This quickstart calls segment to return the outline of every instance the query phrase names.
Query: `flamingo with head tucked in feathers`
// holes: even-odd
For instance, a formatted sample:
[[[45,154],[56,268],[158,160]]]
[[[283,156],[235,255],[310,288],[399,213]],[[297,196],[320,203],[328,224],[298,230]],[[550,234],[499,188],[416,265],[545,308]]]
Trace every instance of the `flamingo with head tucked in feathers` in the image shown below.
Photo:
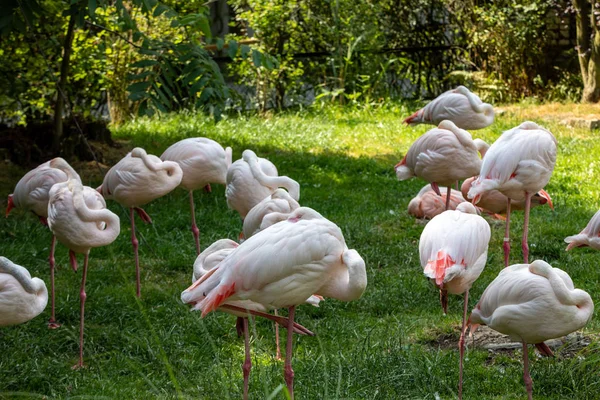
[[[442,196],[437,195],[431,185],[427,183],[409,203],[408,208],[408,213],[414,217],[422,219],[422,218],[431,219],[440,214],[446,210],[445,206],[447,194],[447,188],[443,187],[438,187]],[[449,206],[449,210],[455,210],[460,203],[467,201],[459,191],[451,189],[451,193]]]
[[[567,237],[564,241],[569,244],[566,249],[567,251],[575,247],[583,247],[588,246],[596,250],[600,250],[600,211],[598,211],[591,219],[584,230],[582,230],[579,234]]]
[[[85,291],[89,253],[90,249],[107,245],[113,242],[120,233],[119,217],[107,209],[104,199],[99,193],[75,180],[70,180],[62,183],[55,184],[49,192],[48,221],[49,227],[60,243],[69,248],[72,255],[71,260],[76,263],[74,253],[84,253],[84,263],[80,293],[80,348],[79,361],[73,368],[83,368],[84,312],[87,295]]]
[[[479,177],[472,184],[467,196],[477,205],[483,194],[496,189],[507,196],[505,237],[504,242],[505,266],[508,266],[510,249],[509,232],[512,201],[525,201],[525,215],[522,244],[524,260],[528,264],[529,248],[527,238],[531,200],[534,195],[542,190],[550,180],[556,160],[557,142],[552,133],[532,122],[528,121],[516,127],[503,133],[498,140],[491,145],[483,160]]]
[[[21,208],[32,211],[39,219],[42,224],[47,226],[49,191],[54,184],[72,179],[82,182],[76,171],[63,159],[58,157],[40,165],[26,174],[20,179],[15,188],[14,193],[8,196],[8,204],[6,212],[7,218],[12,208]],[[51,316],[48,322],[48,328],[53,329],[60,327],[55,318],[55,286],[54,282],[55,262],[54,256],[56,240],[53,234],[49,255],[50,277]]]
[[[274,193],[277,188],[285,188],[289,194],[295,201],[299,201],[300,191],[300,187],[298,183],[292,179],[286,176],[278,176],[278,171],[274,164],[266,159],[257,157],[253,151],[249,150],[243,152],[242,158],[234,162],[227,171],[227,179],[226,196],[229,207],[237,211],[243,220],[253,207],[267,197]]]
[[[405,123],[412,125],[423,123],[437,125],[444,120],[450,120],[457,126],[462,129],[475,130],[484,128],[492,124],[494,120],[494,109],[489,103],[483,103],[479,97],[471,92],[465,86],[459,86],[440,95],[425,106],[404,120]]]
[[[24,323],[34,318],[44,311],[48,301],[48,292],[45,284],[40,278],[33,278],[27,269],[14,263],[5,257],[0,256],[0,327]]]
[[[452,122],[448,120],[443,120],[438,127],[430,130],[416,140],[411,146],[402,161],[395,166],[395,170],[398,180],[406,180],[415,176],[420,177],[431,183],[431,187],[441,196],[438,184],[447,186],[446,209],[449,209],[451,194],[451,187],[457,180],[471,177],[478,174],[481,164],[478,152],[480,148],[484,147],[485,142],[478,140],[474,141],[469,132],[459,128]]]
[[[101,186],[96,189],[107,199],[112,199],[130,209],[131,231],[131,239],[134,250],[136,269],[136,296],[141,297],[140,270],[138,252],[139,243],[135,234],[134,209],[145,223],[151,223],[152,221],[148,214],[140,207],[170,192],[178,186],[182,180],[183,172],[177,163],[172,161],[162,161],[156,156],[147,154],[143,148],[135,148],[108,171]]]
[[[183,174],[180,186],[189,191],[189,197],[192,222],[192,230],[194,237],[196,246],[197,254],[200,254],[199,230],[196,224],[194,205],[193,190],[203,188],[210,193],[211,189],[210,184],[213,183],[226,185],[227,170],[232,162],[232,151],[231,147],[224,148],[217,142],[207,138],[199,137],[197,138],[190,138],[179,141],[172,145],[164,151],[160,158],[164,161],[172,161],[177,162],[182,170]]]
[[[517,264],[503,269],[493,282],[487,287],[469,318],[469,325],[473,325],[471,331],[475,331],[477,324],[486,325],[499,332],[510,336],[512,340],[523,342],[524,372],[524,380],[528,395],[528,400],[532,400],[532,382],[529,372],[527,343],[535,344],[545,354],[549,349],[543,341],[564,336],[585,326],[592,316],[594,308],[593,302],[589,294],[582,290],[574,288],[574,284],[567,273],[541,260],[537,260],[529,264]]]
[[[181,298],[183,302],[192,304],[205,315],[229,301],[240,300],[251,300],[270,308],[289,307],[288,336],[285,365],[285,378],[290,395],[293,400],[293,371],[291,365],[293,324],[296,306],[303,303],[313,294],[348,301],[360,298],[366,287],[367,279],[364,261],[355,250],[349,250],[339,227],[321,216],[317,211],[301,206],[291,214],[287,220],[273,225],[249,238],[226,257],[220,264],[183,292]]]
[[[285,189],[278,189],[265,198],[250,210],[244,219],[243,226],[243,233],[245,240],[261,230],[275,223],[287,219],[290,213],[301,206]]]
[[[454,210],[446,211],[432,219],[426,226],[421,235],[419,245],[420,260],[426,276],[431,279],[440,290],[440,299],[444,313],[447,312],[447,294],[464,294],[464,304],[461,334],[459,342],[460,360],[459,371],[459,399],[462,395],[462,373],[463,369],[462,356],[464,352],[464,341],[467,313],[469,289],[482,272],[486,264],[488,248],[491,232],[490,227],[486,220],[478,215],[474,206],[468,202],[463,202]]]

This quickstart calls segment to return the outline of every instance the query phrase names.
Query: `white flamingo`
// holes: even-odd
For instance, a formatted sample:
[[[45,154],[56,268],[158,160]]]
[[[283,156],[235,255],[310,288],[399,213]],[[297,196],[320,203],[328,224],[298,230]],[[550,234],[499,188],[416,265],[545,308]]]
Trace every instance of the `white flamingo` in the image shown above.
[[[569,244],[566,249],[567,251],[575,247],[583,247],[588,246],[596,250],[600,250],[600,209],[591,219],[584,230],[582,230],[579,234],[567,237],[564,241]]]
[[[232,162],[232,151],[231,147],[223,148],[220,144],[213,140],[202,137],[190,138],[179,141],[172,145],[164,151],[160,158],[164,161],[173,161],[178,163],[183,172],[183,176],[180,185],[184,189],[189,191],[189,197],[192,222],[192,230],[194,237],[196,246],[197,254],[200,254],[199,230],[196,224],[194,205],[193,191],[204,187],[209,193],[211,189],[210,184],[213,183],[226,185],[227,170]]]

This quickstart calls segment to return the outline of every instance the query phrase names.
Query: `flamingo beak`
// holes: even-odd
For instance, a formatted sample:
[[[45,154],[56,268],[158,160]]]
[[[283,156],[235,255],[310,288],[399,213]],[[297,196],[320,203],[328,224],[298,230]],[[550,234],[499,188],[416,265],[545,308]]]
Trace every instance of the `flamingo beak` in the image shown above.
[[[8,202],[5,217],[9,217],[8,216],[10,212],[15,206],[14,205],[13,196],[11,193],[8,197]]]
[[[480,201],[481,195],[482,194],[479,194],[475,196],[472,200],[472,204],[476,204]]]
[[[543,189],[538,192],[542,198],[546,199],[548,204],[550,208],[554,211],[554,207],[550,195]]]

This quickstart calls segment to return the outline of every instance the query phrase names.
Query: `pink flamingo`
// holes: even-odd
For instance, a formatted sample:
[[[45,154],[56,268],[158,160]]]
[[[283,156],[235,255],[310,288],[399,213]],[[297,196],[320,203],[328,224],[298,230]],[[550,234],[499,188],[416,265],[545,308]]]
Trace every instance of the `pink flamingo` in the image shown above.
[[[5,257],[0,256],[0,327],[24,323],[34,318],[43,312],[48,302],[48,292],[45,284],[40,278],[32,278],[28,270],[20,265],[15,264]]]
[[[462,385],[464,342],[467,314],[469,289],[482,272],[486,264],[489,241],[491,234],[490,227],[486,220],[478,215],[476,209],[471,203],[463,202],[453,211],[446,211],[435,217],[426,225],[420,238],[419,246],[420,260],[426,276],[431,279],[440,290],[440,299],[444,313],[447,312],[447,294],[464,294],[464,304],[461,334],[459,342],[460,359],[459,370],[459,398],[462,398]]]
[[[444,120],[450,120],[457,126],[462,129],[476,130],[484,128],[492,124],[494,120],[494,112],[493,107],[489,104],[482,102],[479,97],[471,92],[465,86],[458,86],[456,89],[450,90],[440,95],[425,106],[404,120],[405,123],[412,125],[421,123],[437,125]]]
[[[150,216],[140,207],[170,192],[178,186],[182,179],[183,172],[176,162],[168,161],[162,161],[156,156],[147,154],[143,148],[135,148],[108,171],[101,186],[96,189],[107,199],[112,199],[130,209],[131,231],[131,239],[134,250],[136,269],[136,296],[141,297],[140,270],[138,252],[139,243],[135,234],[134,209],[145,223],[152,223]]]
[[[259,303],[249,300],[239,300],[235,301],[228,301],[218,308],[218,310],[231,314],[237,317],[236,328],[238,332],[238,336],[244,335],[245,341],[245,360],[242,367],[244,378],[244,399],[248,399],[249,379],[251,365],[248,321],[248,314],[259,315],[269,319],[278,321],[287,327],[288,322],[287,318],[265,314],[268,308]],[[193,283],[211,271],[239,246],[237,243],[229,239],[222,239],[215,242],[204,250],[197,258],[194,264]],[[295,333],[312,335],[312,333],[300,325],[295,324],[294,329]],[[316,299],[317,307],[319,299]]]
[[[527,343],[533,343],[544,353],[548,349],[543,341],[564,336],[585,326],[592,316],[594,307],[591,297],[585,291],[574,288],[574,284],[567,273],[538,259],[530,264],[517,264],[503,269],[493,282],[487,287],[477,305],[470,315],[468,324],[472,325],[471,332],[475,331],[478,324],[486,325],[499,332],[510,336],[512,340],[523,342],[524,380],[528,395],[528,400],[532,400],[532,382],[529,372]]]
[[[227,179],[226,196],[229,207],[237,211],[243,220],[250,210],[261,201],[275,192],[277,188],[281,187],[286,189],[295,201],[299,201],[300,191],[300,187],[297,182],[286,176],[278,176],[277,168],[267,159],[257,157],[253,151],[249,150],[245,150],[241,159],[234,162],[227,171]]]
[[[90,249],[110,244],[116,239],[120,232],[119,217],[106,208],[105,200],[99,193],[75,180],[55,184],[50,191],[48,209],[48,224],[58,241],[70,249],[71,253],[84,253],[84,263],[80,293],[80,348],[79,361],[73,368],[83,368],[84,307],[87,296],[85,290],[89,253]],[[74,254],[71,261],[76,262]]]
[[[565,242],[569,244],[566,249],[568,251],[575,247],[583,247],[588,246],[596,250],[600,250],[600,211],[598,211],[592,218],[587,225],[585,229],[578,234],[565,238]]]
[[[478,152],[485,142],[473,140],[469,132],[459,128],[451,121],[445,120],[440,123],[438,127],[430,130],[416,140],[411,146],[402,161],[395,166],[395,170],[398,180],[406,180],[416,176],[420,177],[431,183],[431,186],[436,193],[441,196],[438,184],[447,186],[446,209],[449,209],[451,196],[451,187],[458,179],[465,179],[478,174],[481,164]]]
[[[477,205],[483,194],[496,189],[507,196],[506,207],[506,224],[504,244],[505,267],[508,266],[510,247],[509,231],[512,200],[525,201],[525,215],[522,244],[524,260],[528,263],[529,248],[527,240],[531,200],[534,194],[541,191],[549,181],[552,174],[556,159],[557,143],[551,132],[528,120],[517,127],[503,133],[497,141],[493,143],[484,157],[479,177],[473,182],[467,196]]]
[[[340,228],[313,210],[305,207],[300,207],[293,212],[287,220],[273,225],[249,238],[223,260],[220,264],[182,293],[181,298],[184,303],[194,303],[194,309],[201,309],[203,317],[226,302],[237,300],[251,300],[270,308],[289,307],[288,336],[285,365],[285,378],[288,390],[293,400],[293,379],[294,375],[291,365],[293,324],[296,306],[303,303],[313,294],[349,301],[359,299],[366,288],[367,278],[364,261],[356,251],[347,248]]]
[[[431,184],[426,184],[419,192],[409,203],[408,208],[408,213],[419,219],[431,219],[440,214],[446,210],[445,204],[447,195],[447,188],[443,187],[438,187],[442,196],[437,195],[431,186]],[[451,193],[449,206],[449,210],[455,210],[460,203],[467,201],[459,191],[451,189]]]
[[[245,239],[247,239],[260,231],[273,224],[287,219],[290,213],[301,206],[285,189],[278,189],[265,198],[251,209],[244,219],[243,226],[243,234]]]
[[[13,208],[21,208],[32,211],[39,219],[42,224],[47,226],[49,191],[54,184],[72,179],[82,182],[76,171],[63,159],[58,157],[40,165],[23,176],[16,186],[13,194],[8,195],[8,204],[6,212],[6,218]],[[50,272],[51,316],[48,322],[48,328],[53,329],[60,327],[55,318],[55,285],[54,281],[55,265],[55,246],[56,242],[53,234],[52,238],[49,257]]]
[[[194,237],[196,246],[197,254],[200,254],[199,230],[196,224],[194,205],[193,190],[203,188],[210,193],[210,183],[222,184],[225,185],[227,170],[232,162],[232,150],[230,146],[225,149],[217,142],[207,138],[200,137],[196,138],[190,138],[179,141],[167,148],[160,158],[164,161],[173,161],[178,163],[183,172],[183,176],[180,185],[183,188],[189,191],[189,197],[192,222],[192,230]]]

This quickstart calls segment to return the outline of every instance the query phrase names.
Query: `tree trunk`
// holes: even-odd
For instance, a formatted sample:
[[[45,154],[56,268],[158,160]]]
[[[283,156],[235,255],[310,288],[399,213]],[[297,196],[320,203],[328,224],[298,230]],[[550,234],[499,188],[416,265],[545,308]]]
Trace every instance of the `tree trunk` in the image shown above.
[[[600,100],[600,33],[595,14],[599,9],[595,6],[593,1],[585,0],[573,0],[576,11],[577,45],[578,56],[584,87],[582,98],[582,102],[595,103]]]
[[[53,151],[55,152],[59,151],[61,139],[63,135],[63,116],[65,103],[66,87],[69,69],[70,58],[72,51],[72,45],[73,41],[76,15],[72,13],[69,18],[68,26],[63,46],[63,54],[60,71],[60,76],[57,88],[57,98],[55,106],[54,125],[54,134],[52,144]]]

